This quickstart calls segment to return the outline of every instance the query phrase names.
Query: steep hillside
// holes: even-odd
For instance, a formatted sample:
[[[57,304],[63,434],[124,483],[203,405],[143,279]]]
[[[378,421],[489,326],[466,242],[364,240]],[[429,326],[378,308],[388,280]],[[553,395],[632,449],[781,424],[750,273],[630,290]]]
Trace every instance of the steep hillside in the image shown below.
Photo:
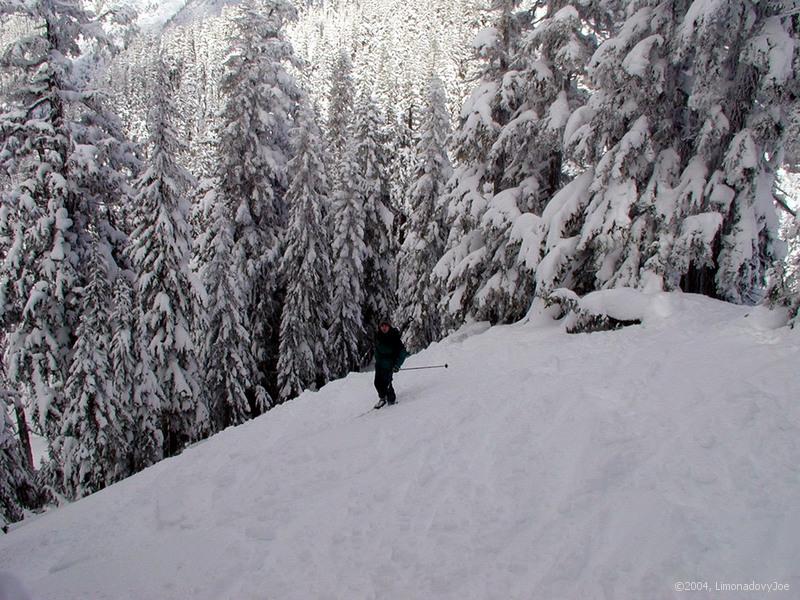
[[[408,360],[407,367],[449,362],[450,369],[402,372],[397,376],[398,406],[366,413],[374,401],[370,373],[356,374],[295,400],[246,425],[229,430],[100,493],[22,525],[0,540],[0,566],[22,582],[34,599],[170,599],[215,600],[345,598],[659,599],[684,597],[674,591],[676,582],[707,582],[711,592],[719,584],[781,583],[799,590],[800,499],[800,380],[797,376],[798,334],[776,326],[776,315],[693,296],[660,294],[642,299],[637,310],[644,324],[616,332],[566,335],[562,324],[537,315],[524,324],[489,329],[475,324]]]

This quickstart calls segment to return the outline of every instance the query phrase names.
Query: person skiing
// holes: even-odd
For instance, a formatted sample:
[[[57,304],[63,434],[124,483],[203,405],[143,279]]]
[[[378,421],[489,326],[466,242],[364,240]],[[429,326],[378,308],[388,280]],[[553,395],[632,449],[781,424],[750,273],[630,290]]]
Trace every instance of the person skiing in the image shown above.
[[[374,384],[380,398],[374,408],[378,409],[386,404],[393,405],[396,401],[396,395],[392,385],[393,373],[398,371],[408,354],[402,341],[400,332],[392,326],[387,318],[380,322],[378,330],[375,336],[375,373]]]

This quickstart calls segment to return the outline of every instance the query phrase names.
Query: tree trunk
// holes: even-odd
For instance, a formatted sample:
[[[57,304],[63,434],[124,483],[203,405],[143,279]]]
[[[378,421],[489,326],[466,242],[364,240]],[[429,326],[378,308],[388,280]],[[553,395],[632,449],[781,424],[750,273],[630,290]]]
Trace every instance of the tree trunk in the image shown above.
[[[29,428],[27,422],[26,416],[22,407],[16,404],[15,409],[16,413],[19,439],[25,457],[28,463],[29,468],[32,472],[34,469],[34,464],[32,448],[30,437]]]

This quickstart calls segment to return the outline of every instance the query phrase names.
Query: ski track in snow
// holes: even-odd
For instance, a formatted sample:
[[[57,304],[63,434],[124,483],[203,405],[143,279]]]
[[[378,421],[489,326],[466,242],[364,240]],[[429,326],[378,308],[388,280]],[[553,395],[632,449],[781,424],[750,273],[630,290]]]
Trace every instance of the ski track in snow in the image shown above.
[[[711,598],[712,594],[673,592],[675,581],[782,582],[793,588],[774,597],[798,597],[800,544],[800,382],[796,369],[800,334],[772,327],[767,311],[732,306],[690,295],[661,297],[670,314],[618,332],[566,336],[558,322],[466,329],[407,361],[407,366],[449,362],[450,369],[399,373],[395,382],[400,404],[356,418],[373,404],[372,373],[356,374],[278,408],[261,418],[229,430],[100,493],[26,523],[0,539],[0,567],[20,580],[35,600],[208,599],[614,599]]]

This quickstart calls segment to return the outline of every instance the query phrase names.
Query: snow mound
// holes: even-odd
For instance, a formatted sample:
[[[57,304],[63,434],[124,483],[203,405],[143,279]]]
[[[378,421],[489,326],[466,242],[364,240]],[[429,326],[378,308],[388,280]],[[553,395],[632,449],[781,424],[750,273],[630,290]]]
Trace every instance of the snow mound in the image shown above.
[[[587,335],[565,335],[563,321],[532,317],[526,323],[489,329],[476,323],[407,360],[407,367],[449,363],[449,369],[400,372],[396,379],[399,405],[373,412],[372,374],[354,374],[278,408],[259,419],[224,432],[111,488],[21,525],[0,540],[0,564],[29,590],[32,599],[209,600],[364,598],[655,600],[685,597],[674,590],[677,582],[707,582],[711,591],[718,584],[780,583],[796,593],[800,586],[797,558],[800,554],[800,412],[797,364],[800,335],[778,325],[786,316],[682,294],[645,294],[623,290],[578,299],[588,309],[641,320],[641,326]]]

